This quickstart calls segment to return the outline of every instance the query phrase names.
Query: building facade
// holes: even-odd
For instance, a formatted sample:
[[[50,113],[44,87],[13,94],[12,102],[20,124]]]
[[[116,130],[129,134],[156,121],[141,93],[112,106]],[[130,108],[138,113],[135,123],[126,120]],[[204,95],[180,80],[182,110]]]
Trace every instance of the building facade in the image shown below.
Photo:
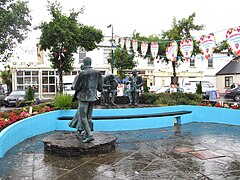
[[[37,50],[34,53],[13,59],[11,67],[12,68],[13,90],[24,90],[28,86],[34,86],[36,94],[40,99],[51,98],[58,92],[58,74],[56,70],[52,69],[46,52]],[[227,64],[230,62],[231,58],[225,54],[214,54],[213,59],[209,60],[203,59],[201,55],[198,55],[187,62],[178,61],[176,68],[177,78],[178,84],[183,87],[185,83],[190,78],[201,78],[209,81],[216,85],[216,78],[215,74]],[[75,61],[74,62],[74,70],[70,73],[63,73],[63,84],[71,84],[74,78],[80,71],[80,66],[84,57],[88,56],[92,58],[92,64],[93,68],[100,70],[103,75],[111,74],[111,66],[109,65],[107,60],[110,56],[113,47],[111,45],[110,37],[105,37],[104,41],[98,45],[98,49],[86,53],[83,49],[79,48],[78,53],[74,54]],[[167,63],[158,57],[157,59],[152,61],[150,58],[135,57],[134,60],[138,63],[136,68],[147,81],[147,86],[156,86],[160,88],[171,84],[173,77],[173,71],[171,62]]]

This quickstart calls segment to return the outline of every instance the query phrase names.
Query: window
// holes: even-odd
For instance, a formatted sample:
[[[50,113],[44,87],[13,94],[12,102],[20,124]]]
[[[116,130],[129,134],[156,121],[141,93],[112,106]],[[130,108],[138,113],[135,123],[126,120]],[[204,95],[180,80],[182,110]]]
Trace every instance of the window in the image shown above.
[[[54,71],[43,71],[42,74],[42,89],[43,93],[55,93],[56,76]]]
[[[195,58],[190,58],[190,67],[195,67]]]
[[[35,85],[37,87],[39,83],[39,75],[38,71],[32,71],[26,70],[28,71],[22,70],[21,71],[17,71],[17,89],[20,90],[25,90],[28,86],[32,86]]]
[[[213,57],[211,57],[208,61],[208,68],[212,68],[213,66]]]
[[[225,87],[230,87],[231,85],[232,83],[233,85],[233,76],[226,76],[225,79]]]

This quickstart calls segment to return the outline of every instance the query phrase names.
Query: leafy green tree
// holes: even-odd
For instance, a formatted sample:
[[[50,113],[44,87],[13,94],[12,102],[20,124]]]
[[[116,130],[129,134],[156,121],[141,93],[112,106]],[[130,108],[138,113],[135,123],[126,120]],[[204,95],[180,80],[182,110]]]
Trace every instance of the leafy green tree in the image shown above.
[[[228,41],[224,40],[218,44],[217,45],[216,49],[215,47],[215,52],[219,52],[217,53],[224,51],[222,50],[226,50],[228,55],[231,56],[229,55],[233,55],[235,58],[235,56],[232,52],[227,44],[227,42]]]
[[[196,25],[194,22],[194,21],[196,14],[194,13],[187,18],[188,19],[184,18],[178,21],[177,20],[174,16],[174,19],[173,17],[172,28],[166,31],[162,31],[162,36],[161,40],[178,40],[191,38],[193,39],[191,32],[195,30],[195,31],[202,30],[204,29],[204,25]],[[176,62],[172,62],[173,72],[173,83],[175,84],[177,83],[176,72]],[[194,40],[194,48],[193,55],[199,53],[199,48],[198,48],[196,40]],[[181,56],[180,51],[178,51],[178,56]],[[161,51],[165,53],[164,49]],[[180,48],[179,44],[178,45]]]
[[[31,25],[31,19],[30,12],[28,8],[28,2],[26,1],[16,0],[18,1],[12,0],[2,0],[0,3],[0,55],[1,53],[0,61],[7,61],[9,57],[11,54],[13,47],[18,43],[20,43],[25,39]]]
[[[120,79],[124,79],[126,77],[125,72],[125,70],[129,70],[135,67],[136,64],[135,63],[133,60],[134,56],[131,52],[130,54],[124,49],[116,48],[114,52],[114,66],[117,70],[117,75]],[[112,60],[111,53],[108,59],[108,63],[111,63]]]
[[[52,20],[49,22],[42,22],[37,28],[41,30],[42,34],[41,34],[39,43],[41,50],[49,50],[50,52],[49,57],[52,64],[52,68],[57,69],[59,76],[60,92],[63,92],[63,72],[70,72],[73,68],[73,64],[74,60],[73,57],[73,53],[76,53],[78,47],[84,48],[87,52],[97,48],[97,44],[101,42],[103,38],[102,30],[96,29],[92,26],[88,26],[78,23],[77,19],[78,15],[83,13],[83,9],[77,11],[71,10],[68,16],[62,13],[62,6],[56,1],[54,4],[49,2],[48,6],[48,10],[52,16]]]
[[[7,91],[9,94],[12,90],[12,75],[11,70],[9,65],[8,65],[3,68],[5,68],[1,73],[0,75],[2,79],[3,84],[6,84],[7,86]]]

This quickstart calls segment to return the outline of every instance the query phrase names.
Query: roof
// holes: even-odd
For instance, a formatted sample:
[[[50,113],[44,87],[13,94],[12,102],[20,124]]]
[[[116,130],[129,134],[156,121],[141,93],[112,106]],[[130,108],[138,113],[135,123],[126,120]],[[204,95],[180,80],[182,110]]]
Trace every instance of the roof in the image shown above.
[[[215,74],[218,75],[229,75],[236,74],[240,74],[240,57],[236,57],[233,59],[225,66],[217,73]]]

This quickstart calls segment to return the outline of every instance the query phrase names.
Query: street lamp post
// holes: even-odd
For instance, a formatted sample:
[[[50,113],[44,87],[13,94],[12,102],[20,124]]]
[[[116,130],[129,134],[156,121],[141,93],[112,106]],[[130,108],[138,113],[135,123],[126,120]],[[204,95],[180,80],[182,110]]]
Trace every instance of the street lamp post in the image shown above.
[[[112,50],[111,51],[112,55],[112,59],[111,66],[112,73],[113,75],[114,64],[114,60],[113,47],[113,33],[114,35],[113,30],[113,25],[111,24],[106,27],[108,28],[112,28],[112,33],[111,42],[111,46]]]

